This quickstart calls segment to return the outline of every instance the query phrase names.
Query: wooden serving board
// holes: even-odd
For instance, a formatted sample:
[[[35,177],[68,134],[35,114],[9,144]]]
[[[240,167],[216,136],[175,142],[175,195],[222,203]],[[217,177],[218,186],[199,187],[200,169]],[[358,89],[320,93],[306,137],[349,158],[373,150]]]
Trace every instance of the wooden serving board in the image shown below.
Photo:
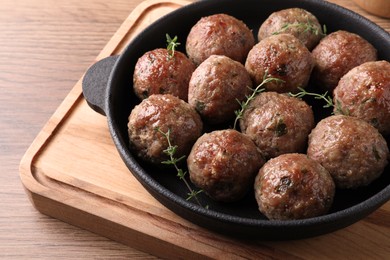
[[[156,201],[131,174],[122,161],[111,139],[105,118],[90,109],[83,98],[80,79],[34,141],[23,158],[20,167],[20,177],[32,204],[42,213],[117,241],[146,252],[165,258],[221,258],[225,259],[250,258],[311,258],[315,257],[328,258],[352,258],[356,255],[360,258],[385,258],[390,255],[390,202],[385,205],[363,220],[341,230],[325,235],[303,240],[278,242],[243,240],[223,236],[197,226],[179,217]],[[144,2],[133,11],[99,55],[96,60],[115,54],[119,54],[131,39],[141,30],[161,16],[188,3],[182,0],[169,0],[163,1],[149,0]]]

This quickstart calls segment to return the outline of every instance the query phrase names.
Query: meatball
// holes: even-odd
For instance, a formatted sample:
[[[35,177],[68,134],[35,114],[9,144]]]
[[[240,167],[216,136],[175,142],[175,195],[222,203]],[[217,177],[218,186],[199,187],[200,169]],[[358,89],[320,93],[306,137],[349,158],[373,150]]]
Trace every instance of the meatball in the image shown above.
[[[312,73],[313,83],[317,83],[320,88],[331,92],[337,85],[341,77],[353,68],[367,61],[375,61],[377,58],[377,50],[367,41],[358,35],[350,32],[340,30],[332,33],[323,38],[317,46],[313,49],[312,54],[315,61],[315,66]]]
[[[224,55],[242,63],[244,63],[248,53],[255,43],[255,39],[252,32],[245,23],[227,14],[217,14],[205,17],[202,17],[191,29],[187,37],[186,46],[186,51],[189,57],[194,63],[198,65],[212,54],[220,55]]]
[[[242,64],[225,56],[217,55],[212,55],[200,64],[194,72],[190,80],[188,100],[189,104],[198,111],[204,121],[213,124],[217,124],[225,122],[233,118],[235,109],[236,111],[240,106],[238,102],[244,100],[246,95],[251,93],[252,83],[250,76]]]
[[[260,212],[270,219],[283,220],[300,219],[314,217],[325,214],[328,212],[333,202],[335,191],[335,184],[329,172],[317,162],[309,158],[303,154],[292,153],[290,154],[284,154],[270,160],[261,168],[255,180],[254,188],[255,190],[255,196]]]
[[[314,126],[314,117],[313,112],[310,106],[302,100],[285,94],[281,94],[274,92],[264,92],[257,95],[249,104],[240,120],[240,125],[241,131],[249,136],[253,140],[263,153],[267,159],[275,157],[284,153],[302,152],[306,150],[308,136]]]
[[[378,130],[368,123],[360,119],[353,117],[341,115],[333,115],[320,121],[312,131],[309,137],[307,154],[311,158],[322,164],[329,172],[332,176],[337,187],[344,189],[361,187],[369,184],[381,175],[388,162],[389,150],[386,141],[378,131]]]
[[[135,94],[141,99],[144,99],[153,94],[171,94],[187,101],[188,93],[188,86],[190,78],[195,68],[195,66],[186,55],[176,50],[171,58],[167,49],[159,48],[145,53],[144,55],[139,58],[135,66],[133,77],[133,86]]]
[[[348,115],[357,117],[370,123],[380,131],[384,135],[390,135],[390,63],[386,61],[375,61],[373,62],[367,62],[354,68],[342,77],[334,91],[334,103],[339,105],[334,110],[335,114],[342,112],[347,113]]]
[[[218,130],[202,135],[195,143],[187,160],[188,167],[190,178],[193,184],[204,190],[209,197],[217,201],[224,202],[232,202],[240,199],[251,189],[256,174],[265,161],[255,145],[247,136],[233,129],[228,129],[224,130]]]
[[[280,92],[298,92],[298,88],[304,88],[307,86],[314,64],[311,54],[307,48],[295,37],[289,34],[280,34],[267,37],[252,48],[249,53],[246,61],[245,66],[255,84],[258,85],[263,81],[265,76],[281,79],[283,81],[272,81],[264,85],[266,90]]]
[[[135,106],[129,117],[128,130],[130,149],[140,158],[147,162],[158,164],[170,158],[163,152],[168,146],[168,140],[161,132],[166,133],[170,131],[170,139],[172,146],[178,146],[175,155],[178,158],[189,153],[193,144],[201,134],[203,124],[200,117],[194,109],[189,104],[178,98],[169,94],[156,94],[150,96],[142,101],[139,105]]]
[[[258,34],[258,39],[259,41],[274,34],[286,33],[291,34],[296,37],[311,51],[318,43],[324,35],[320,24],[317,18],[311,13],[306,10],[299,8],[290,8],[288,9],[284,9],[273,13],[264,21],[260,27]]]

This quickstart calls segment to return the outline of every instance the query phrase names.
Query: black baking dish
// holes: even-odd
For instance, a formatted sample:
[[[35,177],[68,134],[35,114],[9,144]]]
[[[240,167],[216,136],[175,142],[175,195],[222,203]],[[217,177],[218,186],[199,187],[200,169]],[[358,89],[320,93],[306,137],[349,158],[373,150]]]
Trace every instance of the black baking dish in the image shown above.
[[[184,52],[185,40],[187,35],[191,28],[201,17],[218,13],[227,13],[245,22],[255,35],[263,21],[274,11],[292,7],[298,7],[303,8],[313,13],[321,23],[326,25],[328,33],[340,29],[359,34],[377,48],[379,59],[390,60],[390,35],[375,24],[353,12],[325,1],[309,0],[298,1],[284,0],[203,0],[183,7],[163,17],[152,24],[138,35],[127,47],[120,56],[109,57],[97,63],[90,68],[83,81],[83,92],[90,106],[107,117],[110,132],[121,157],[131,172],[146,189],[152,195],[162,204],[180,216],[198,225],[220,233],[241,237],[248,237],[267,240],[278,240],[306,238],[334,231],[352,224],[370,214],[390,199],[390,168],[388,167],[379,179],[367,187],[353,191],[337,191],[334,205],[328,215],[302,220],[276,221],[267,220],[258,210],[253,194],[248,195],[244,200],[237,203],[227,204],[216,203],[204,197],[200,197],[204,205],[210,205],[207,209],[187,200],[187,189],[174,172],[154,168],[138,160],[133,156],[128,147],[127,127],[128,117],[132,108],[140,102],[132,91],[132,76],[137,59],[147,51],[157,48],[165,47],[165,37],[167,33],[172,36],[177,35],[181,45],[179,50]]]

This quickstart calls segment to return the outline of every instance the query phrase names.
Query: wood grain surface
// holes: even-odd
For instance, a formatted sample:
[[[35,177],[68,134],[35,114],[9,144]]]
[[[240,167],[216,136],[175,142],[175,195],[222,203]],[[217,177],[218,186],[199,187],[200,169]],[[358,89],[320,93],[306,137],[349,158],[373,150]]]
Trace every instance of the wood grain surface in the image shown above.
[[[154,257],[44,215],[36,211],[28,199],[20,181],[18,169],[21,158],[35,137],[68,93],[83,74],[132,10],[142,1],[138,0],[11,0],[0,0],[0,155],[1,159],[0,166],[1,179],[0,184],[0,259],[107,259],[111,258],[150,259]]]
[[[141,1],[115,0],[111,1],[95,0],[59,0],[1,0],[0,5],[0,29],[1,35],[0,54],[0,130],[0,154],[1,158],[0,169],[1,176],[0,189],[0,258],[7,259],[61,259],[79,258],[88,259],[109,258],[154,259],[152,256],[38,213],[28,200],[19,178],[18,168],[21,158],[30,144],[61,102],[83,74],[88,66],[93,63],[98,54],[128,15]],[[358,8],[352,1],[346,0],[332,1],[359,12],[390,32],[390,21],[372,16]],[[367,248],[356,240],[356,248]],[[293,251],[294,243],[290,243]],[[381,214],[380,211],[373,214]]]

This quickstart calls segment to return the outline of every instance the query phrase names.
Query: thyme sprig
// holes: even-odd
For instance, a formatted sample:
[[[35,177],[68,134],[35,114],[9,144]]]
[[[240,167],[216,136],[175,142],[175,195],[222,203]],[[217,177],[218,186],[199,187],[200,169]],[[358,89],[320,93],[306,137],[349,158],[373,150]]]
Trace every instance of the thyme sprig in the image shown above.
[[[322,107],[325,108],[329,108],[333,107],[334,109],[335,110],[331,113],[337,112],[337,114],[342,114],[347,115],[349,114],[348,111],[344,111],[341,107],[341,105],[340,101],[336,100],[336,103],[333,102],[332,97],[328,95],[328,91],[327,91],[323,94],[314,93],[312,92],[308,92],[304,89],[300,87],[297,88],[301,91],[295,94],[294,94],[290,92],[289,95],[293,97],[301,98],[305,96],[314,96],[314,98],[320,100],[320,99],[324,100],[326,104]]]
[[[278,78],[273,77],[269,77],[268,73],[266,72],[261,83],[254,89],[253,90],[251,87],[252,91],[251,95],[246,95],[246,99],[243,101],[241,101],[237,99],[237,101],[240,105],[240,109],[234,112],[236,116],[233,127],[233,129],[236,129],[236,126],[238,122],[243,116],[244,111],[246,110],[249,104],[256,96],[258,94],[265,91],[265,88],[263,88],[264,85],[272,81],[283,82],[285,81]]]
[[[271,34],[274,34],[272,35],[280,34],[284,32],[293,27],[303,29],[303,32],[310,32],[316,35],[326,36],[327,32],[327,30],[326,25],[323,25],[322,28],[322,33],[319,28],[314,25],[313,23],[308,20],[307,22],[291,23],[287,23],[282,26],[279,30]]]
[[[169,57],[168,55],[169,60],[170,59],[174,57],[175,52],[176,48],[181,44],[178,42],[177,43],[178,38],[176,35],[173,39],[168,35],[170,34],[166,34],[167,48]]]
[[[184,155],[179,158],[176,158],[175,155],[177,151],[178,146],[176,145],[173,146],[171,142],[170,133],[171,135],[171,131],[169,128],[167,132],[163,132],[160,128],[157,127],[156,130],[163,135],[166,139],[168,143],[168,147],[164,150],[163,151],[165,154],[169,156],[169,160],[163,161],[160,163],[168,165],[173,165],[177,172],[177,176],[178,176],[180,180],[182,180],[188,189],[190,191],[186,194],[189,196],[185,199],[188,200],[194,199],[198,205],[202,206],[200,202],[196,196],[203,192],[203,190],[193,190],[186,179],[185,178],[187,172],[178,167],[178,163],[187,157]]]

